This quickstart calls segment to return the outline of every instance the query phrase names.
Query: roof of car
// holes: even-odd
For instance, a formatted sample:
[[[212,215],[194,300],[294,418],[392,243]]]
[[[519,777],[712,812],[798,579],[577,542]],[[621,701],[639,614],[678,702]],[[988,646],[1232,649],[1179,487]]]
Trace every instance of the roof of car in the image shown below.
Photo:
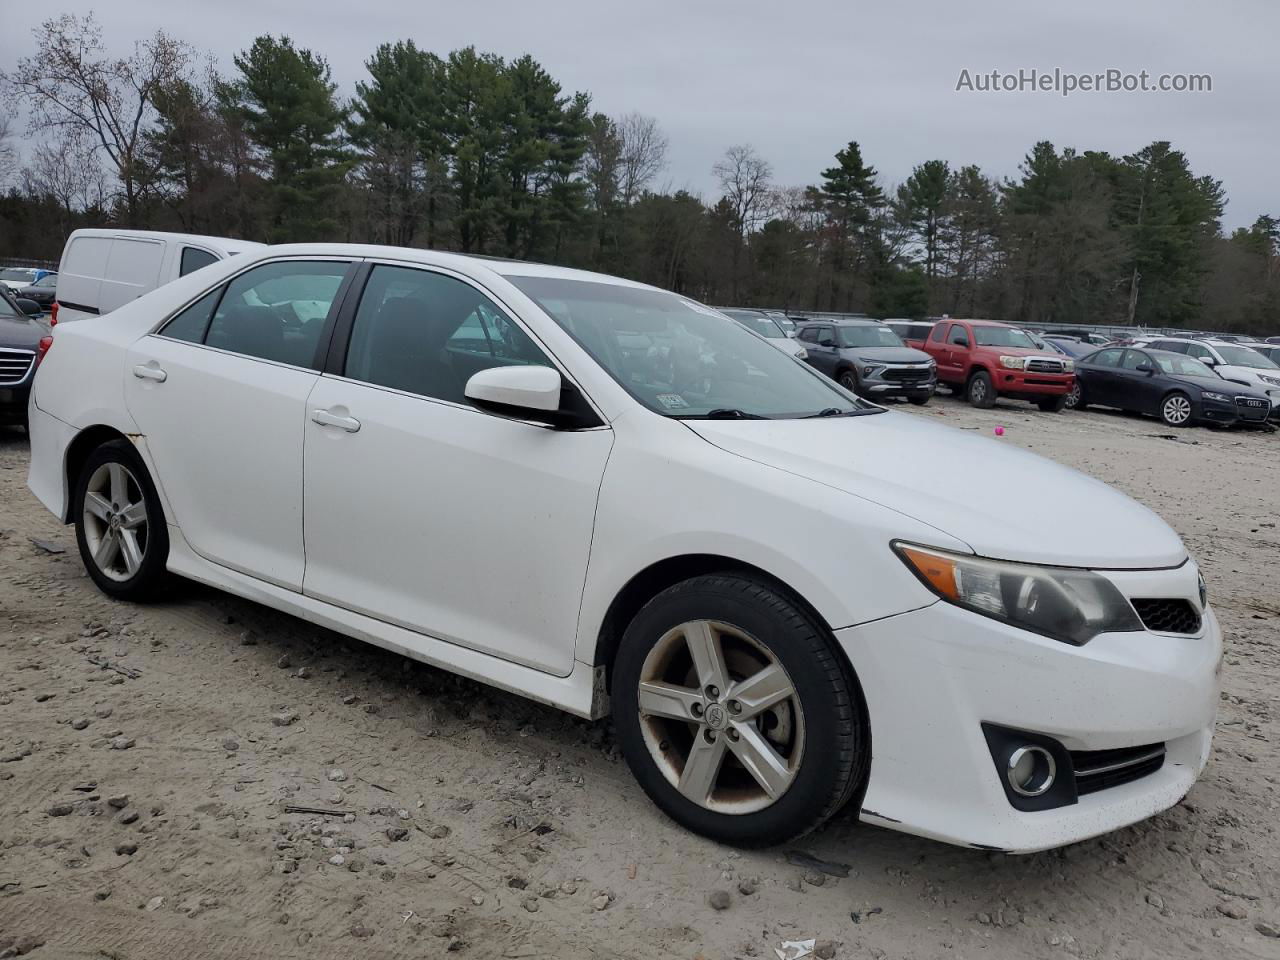
[[[801,321],[801,325],[821,324],[825,325],[848,326],[877,326],[882,325],[880,320],[869,318],[824,318],[822,319],[810,319]]]

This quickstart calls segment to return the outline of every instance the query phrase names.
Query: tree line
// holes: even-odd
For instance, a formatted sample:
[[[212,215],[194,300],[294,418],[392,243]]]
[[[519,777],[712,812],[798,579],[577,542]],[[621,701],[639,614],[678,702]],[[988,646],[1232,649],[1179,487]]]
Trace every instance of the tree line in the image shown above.
[[[710,302],[911,317],[945,313],[1030,322],[1117,323],[1274,333],[1280,322],[1280,222],[1268,215],[1225,236],[1220,223],[1226,200],[1220,181],[1194,173],[1186,156],[1164,140],[1122,156],[1035,143],[1010,179],[938,158],[921,162],[901,184],[888,185],[852,139],[808,186],[779,184],[767,159],[747,143],[731,146],[711,169],[718,189],[711,198],[659,187],[669,144],[656,119],[635,113],[613,117],[594,111],[588,92],[568,92],[530,55],[511,60],[469,47],[441,56],[406,40],[381,44],[365,62],[366,74],[349,100],[340,96],[325,56],[282,37],[262,36],[234,56],[227,76],[187,43],[157,31],[125,57],[108,56],[94,17],[62,15],[36,30],[37,50],[0,77],[6,99],[28,105],[30,146],[19,163],[13,122],[0,122],[0,256],[57,257],[66,232],[83,225],[112,225],[208,233],[274,242],[335,240],[425,247],[553,262],[628,276]]]

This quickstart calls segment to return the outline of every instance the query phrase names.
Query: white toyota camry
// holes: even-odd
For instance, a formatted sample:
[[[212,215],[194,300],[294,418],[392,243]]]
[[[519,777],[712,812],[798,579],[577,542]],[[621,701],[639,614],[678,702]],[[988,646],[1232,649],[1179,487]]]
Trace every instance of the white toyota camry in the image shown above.
[[[866,403],[718,313],[678,295],[615,278],[545,266],[406,249],[343,245],[269,247],[206,267],[103,317],[59,327],[36,374],[31,409],[31,490],[63,521],[74,524],[85,567],[103,591],[125,600],[152,597],[172,574],[204,582],[344,633],[593,719],[610,715],[638,783],[673,820],[723,842],[766,845],[804,834],[852,801],[864,821],[975,847],[1024,852],[1061,845],[1132,823],[1174,805],[1191,787],[1210,754],[1222,639],[1195,563],[1164,521],[1108,486],[1021,450]],[[1077,505],[1072,525],[1044,525],[1043,502]]]

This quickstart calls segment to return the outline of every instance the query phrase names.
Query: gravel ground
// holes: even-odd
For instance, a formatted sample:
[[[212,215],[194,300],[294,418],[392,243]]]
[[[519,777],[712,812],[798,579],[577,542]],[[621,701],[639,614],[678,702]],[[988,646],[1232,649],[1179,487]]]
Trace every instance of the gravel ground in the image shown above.
[[[188,584],[160,606],[134,607],[106,600],[83,573],[72,535],[40,507],[24,487],[29,449],[21,432],[0,429],[0,957],[192,958],[629,957],[772,957],[782,941],[817,938],[819,957],[1280,957],[1279,755],[1280,639],[1279,434],[1168,430],[1154,421],[1095,412],[1048,415],[1016,403],[978,412],[942,396],[914,414],[1002,437],[1095,475],[1156,508],[1176,527],[1201,562],[1228,639],[1224,686],[1212,763],[1185,802],[1166,814],[1112,835],[1049,853],[1015,858],[957,848],[865,826],[845,814],[795,848],[743,853],[691,836],[664,819],[634,785],[605,723],[591,724],[357,643],[251,603]],[[849,867],[847,876],[832,876],[797,853]],[[1071,523],[1071,513],[1046,502],[1045,524]]]

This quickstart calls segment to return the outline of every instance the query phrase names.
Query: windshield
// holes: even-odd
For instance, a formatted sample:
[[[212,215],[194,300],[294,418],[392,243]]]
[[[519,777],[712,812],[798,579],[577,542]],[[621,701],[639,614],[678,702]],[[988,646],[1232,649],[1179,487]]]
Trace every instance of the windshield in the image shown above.
[[[1267,369],[1279,369],[1275,363],[1260,353],[1250,348],[1237,346],[1215,345],[1214,349],[1219,353],[1226,364],[1240,366]]]
[[[508,280],[538,304],[560,326],[574,338],[622,387],[649,409],[669,417],[782,418],[880,411],[878,407],[853,398],[816,372],[729,321],[720,313],[666,291],[582,280],[547,277],[509,276]]]
[[[1213,378],[1217,378],[1216,374],[1209,367],[1198,360],[1187,356],[1175,355],[1152,355],[1161,370],[1165,373],[1175,375]]]
[[[974,325],[973,329],[977,345],[986,346],[1000,346],[1025,349],[1035,349],[1036,345],[1027,333],[1015,328],[978,325]]]
[[[773,319],[761,314],[756,314],[745,311],[739,311],[723,310],[725,314],[749,329],[769,339],[785,339],[785,334]]]
[[[905,346],[900,336],[889,327],[880,325],[857,325],[838,327],[841,345],[845,347],[901,347]]]
[[[35,271],[30,269],[9,268],[0,270],[0,281],[19,282],[30,282],[34,279]]]

